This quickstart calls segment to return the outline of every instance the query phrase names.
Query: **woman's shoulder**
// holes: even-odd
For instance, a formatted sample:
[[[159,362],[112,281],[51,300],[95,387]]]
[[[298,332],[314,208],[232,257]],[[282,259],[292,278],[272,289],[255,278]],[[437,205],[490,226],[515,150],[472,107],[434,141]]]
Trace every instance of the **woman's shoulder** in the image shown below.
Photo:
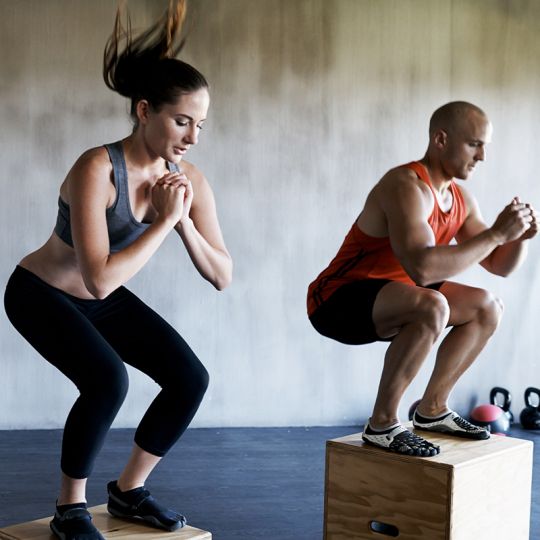
[[[79,156],[70,170],[60,188],[60,197],[64,200],[67,205],[71,204],[71,198],[77,193],[82,194],[86,197],[99,192],[107,199],[109,206],[114,198],[114,185],[111,181],[113,168],[107,151],[104,146],[87,149]]]
[[[82,153],[75,162],[74,167],[89,169],[87,168],[104,169],[111,169],[112,165],[107,151],[105,146],[98,146],[87,150]]]
[[[85,151],[77,158],[68,175],[68,178],[83,176],[103,177],[105,179],[109,180],[112,169],[112,164],[105,146],[98,146]]]
[[[184,160],[183,159],[179,166],[180,171],[183,172],[192,183],[195,184],[207,183],[207,179],[199,168],[192,163]]]

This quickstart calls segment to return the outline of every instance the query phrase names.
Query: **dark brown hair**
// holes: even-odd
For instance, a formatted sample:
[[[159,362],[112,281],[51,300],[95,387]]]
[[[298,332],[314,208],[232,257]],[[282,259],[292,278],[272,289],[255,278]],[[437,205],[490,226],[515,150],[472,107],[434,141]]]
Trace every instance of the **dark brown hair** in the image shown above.
[[[175,58],[185,44],[185,38],[179,40],[186,12],[186,0],[169,0],[168,9],[160,19],[148,29],[137,36],[133,37],[129,14],[126,9],[126,28],[122,23],[122,4],[117,9],[113,32],[105,45],[103,67],[103,76],[106,84],[111,90],[131,99],[131,116],[137,125],[136,108],[137,102],[145,98],[154,110],[158,111],[163,104],[172,103],[181,95],[208,87],[208,83],[203,75],[191,65]]]

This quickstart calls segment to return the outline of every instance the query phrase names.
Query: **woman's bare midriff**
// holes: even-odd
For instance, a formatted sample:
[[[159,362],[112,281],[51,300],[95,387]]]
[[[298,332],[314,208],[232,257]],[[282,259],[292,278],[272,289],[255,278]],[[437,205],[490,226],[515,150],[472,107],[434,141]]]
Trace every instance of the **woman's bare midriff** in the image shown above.
[[[50,285],[54,287],[62,290],[69,294],[82,299],[92,299],[96,298],[89,293],[84,283],[76,258],[74,249],[61,240],[54,232],[42,247],[26,256],[20,261],[19,265],[31,272]]]

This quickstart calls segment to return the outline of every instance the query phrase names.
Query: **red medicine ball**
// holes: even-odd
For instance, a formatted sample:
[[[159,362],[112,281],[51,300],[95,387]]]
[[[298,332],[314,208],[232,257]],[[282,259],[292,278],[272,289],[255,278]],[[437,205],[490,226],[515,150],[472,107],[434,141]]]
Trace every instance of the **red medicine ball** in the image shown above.
[[[471,413],[471,422],[477,425],[488,428],[491,433],[504,435],[509,430],[510,424],[508,417],[504,412],[501,407],[490,404],[477,406]]]

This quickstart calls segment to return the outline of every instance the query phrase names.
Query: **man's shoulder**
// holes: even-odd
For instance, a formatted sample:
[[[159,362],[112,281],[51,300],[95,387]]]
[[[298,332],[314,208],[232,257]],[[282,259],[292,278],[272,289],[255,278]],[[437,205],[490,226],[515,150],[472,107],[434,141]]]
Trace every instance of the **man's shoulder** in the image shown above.
[[[415,171],[406,165],[401,165],[388,170],[380,180],[378,184],[383,191],[389,190],[392,191],[401,191],[401,190],[414,192],[419,190],[423,193],[431,194],[431,192],[426,183],[420,179]]]
[[[389,170],[381,179],[376,187],[375,194],[376,200],[379,206],[386,216],[399,215],[403,215],[412,212],[428,216],[433,207],[433,195],[428,185],[422,180],[418,176],[414,170],[405,166],[399,166]]]

